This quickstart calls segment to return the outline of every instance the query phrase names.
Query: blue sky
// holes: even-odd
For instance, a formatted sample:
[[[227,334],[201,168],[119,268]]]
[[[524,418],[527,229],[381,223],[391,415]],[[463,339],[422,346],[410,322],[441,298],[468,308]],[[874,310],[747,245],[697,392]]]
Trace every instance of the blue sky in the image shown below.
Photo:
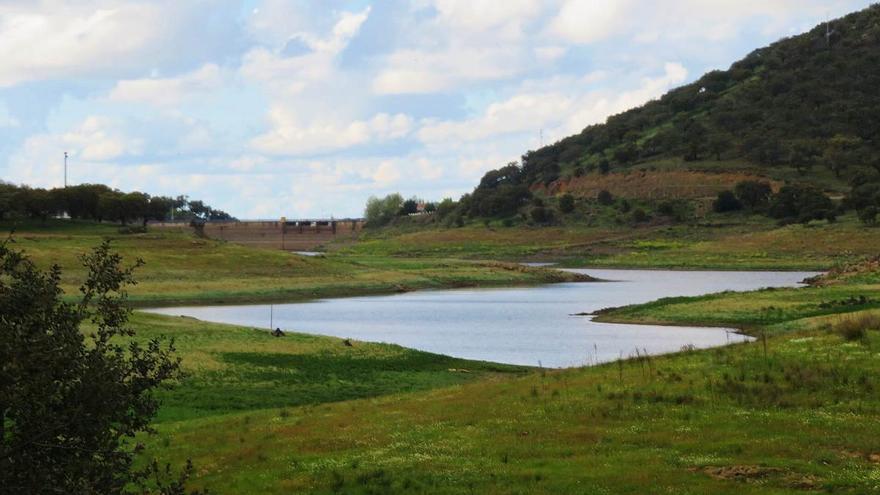
[[[0,179],[42,187],[61,186],[64,150],[70,153],[70,182],[106,183],[119,189],[170,195],[188,194],[242,218],[360,216],[367,197],[395,192],[436,200],[469,192],[484,172],[518,158],[527,150],[558,139],[653,98],[712,69],[725,68],[751,50],[868,5],[870,1],[756,0],[543,0],[284,1],[278,0],[105,0],[0,0]]]

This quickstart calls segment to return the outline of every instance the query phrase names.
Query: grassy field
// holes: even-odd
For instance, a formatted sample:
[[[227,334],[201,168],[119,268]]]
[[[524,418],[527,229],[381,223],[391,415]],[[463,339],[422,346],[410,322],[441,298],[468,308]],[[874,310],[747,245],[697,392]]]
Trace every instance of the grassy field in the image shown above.
[[[162,391],[163,406],[155,424],[159,435],[147,438],[147,454],[179,466],[191,458],[196,469],[192,484],[219,493],[576,493],[775,494],[815,492],[862,494],[880,491],[880,268],[877,263],[846,268],[815,287],[677,298],[607,311],[604,320],[737,326],[760,338],[753,343],[651,358],[642,357],[590,368],[543,370],[461,360],[392,346],[297,334],[275,338],[260,330],[140,313],[132,319],[140,340],[166,335],[176,340],[186,375],[173,390]],[[19,228],[13,240],[44,266],[54,262],[63,265],[65,289],[74,291],[83,277],[76,257],[107,237],[128,260],[136,256],[146,259],[132,296],[136,303],[283,300],[428,287],[523,284],[567,280],[566,274],[483,260],[497,256],[510,260],[549,259],[609,266],[751,268],[827,268],[846,265],[876,254],[878,229],[864,229],[847,217],[839,223],[778,228],[767,221],[731,218],[717,227],[670,226],[546,229],[473,227],[378,236],[325,257],[309,258],[273,251],[260,251],[175,233],[120,234],[115,227],[61,222]]]
[[[486,369],[487,379],[457,383],[427,391],[399,390],[384,396],[337,402],[320,400],[298,407],[270,407],[177,421],[170,417],[161,423],[150,452],[176,464],[193,458],[198,473],[193,485],[225,493],[579,493],[774,494],[815,492],[865,494],[880,491],[880,327],[880,311],[851,313],[852,307],[838,306],[835,313],[814,317],[811,307],[793,307],[773,323],[755,326],[750,318],[737,319],[736,312],[713,312],[671,300],[664,311],[669,320],[750,325],[751,333],[768,335],[753,343],[659,357],[635,359],[590,368],[548,371],[533,370],[518,377],[519,370]],[[758,308],[766,304],[767,291],[751,295],[727,294],[709,302],[699,297],[691,303],[725,308],[749,303]],[[842,335],[837,328],[856,315],[870,315],[870,329],[857,338]],[[772,292],[781,307],[792,293],[815,292],[833,300],[849,281],[822,288]],[[605,317],[627,319],[640,308],[626,308]],[[441,384],[436,376],[421,383]]]
[[[85,276],[78,257],[106,239],[111,239],[113,247],[130,262],[139,257],[147,263],[135,273],[139,283],[131,289],[131,301],[136,304],[214,303],[281,300],[287,301],[358,294],[381,293],[427,288],[534,284],[576,280],[572,275],[549,270],[533,269],[509,263],[466,261],[448,258],[412,259],[373,256],[365,257],[330,256],[324,257],[306,257],[275,250],[258,250],[214,240],[201,239],[184,232],[152,232],[144,234],[120,234],[116,226],[50,220],[47,224],[0,225],[3,230],[17,229],[11,241],[43,267],[55,263],[63,268],[63,287],[67,293],[74,293]]]
[[[844,216],[835,225],[817,221],[808,225],[778,226],[769,219],[736,215],[713,217],[710,222],[699,224],[602,227],[503,227],[494,225],[428,230],[422,229],[410,232],[390,230],[366,239],[342,252],[355,256],[409,257],[454,257],[470,259],[492,259],[554,261],[573,266],[660,268],[781,269],[823,270],[880,254],[880,228],[867,228],[850,215]]]

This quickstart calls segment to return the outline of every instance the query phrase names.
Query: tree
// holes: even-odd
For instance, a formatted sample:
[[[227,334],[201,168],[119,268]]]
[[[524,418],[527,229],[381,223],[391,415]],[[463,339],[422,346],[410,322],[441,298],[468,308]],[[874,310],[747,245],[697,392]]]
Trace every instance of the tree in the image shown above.
[[[570,213],[574,210],[575,206],[574,197],[569,193],[565,193],[559,197],[558,202],[558,207],[561,213]]]
[[[553,212],[549,209],[542,206],[538,206],[531,209],[530,214],[531,218],[535,223],[542,224],[550,223],[553,219]]]
[[[420,201],[416,198],[411,198],[403,201],[400,211],[400,215],[402,216],[414,214],[418,212],[418,205]]]
[[[0,312],[3,316],[0,337],[0,485],[6,493],[90,493],[113,494],[154,492],[181,493],[189,465],[181,479],[170,484],[155,483],[160,470],[155,463],[144,468],[135,468],[134,461],[139,448],[132,439],[138,434],[151,431],[150,423],[160,405],[153,392],[179,375],[179,359],[174,357],[173,344],[154,339],[143,345],[132,339],[134,332],[127,324],[130,311],[126,305],[126,286],[133,284],[133,267],[123,267],[120,256],[111,252],[107,241],[81,259],[88,273],[77,302],[65,302],[60,286],[61,272],[57,265],[44,272],[20,252],[10,250],[6,243],[0,244]],[[86,334],[81,331],[81,325],[87,325]]]
[[[19,188],[11,184],[0,181],[0,220],[7,218],[11,214],[17,212],[18,208],[16,200],[19,190]]]
[[[450,198],[444,198],[437,206],[436,215],[441,219],[446,218],[450,214],[457,208],[458,204]]]
[[[374,196],[369,197],[365,209],[365,217],[367,225],[374,227],[379,227],[387,224],[398,215],[404,202],[403,198],[400,194],[394,193],[388,195],[381,199]]]
[[[736,184],[734,191],[736,197],[747,209],[754,210],[762,208],[769,202],[772,195],[772,189],[769,183],[762,181],[746,180]]]
[[[802,223],[806,223],[812,220],[833,219],[834,206],[829,197],[814,185],[802,183],[784,185],[772,198],[769,207],[768,212],[771,217],[779,219],[786,223],[796,221]]]
[[[727,190],[719,192],[713,204],[713,210],[719,213],[723,213],[741,210],[743,206],[742,204],[733,191]]]
[[[611,206],[614,202],[614,198],[612,194],[606,190],[601,190],[597,196],[597,200],[599,204],[605,206]]]

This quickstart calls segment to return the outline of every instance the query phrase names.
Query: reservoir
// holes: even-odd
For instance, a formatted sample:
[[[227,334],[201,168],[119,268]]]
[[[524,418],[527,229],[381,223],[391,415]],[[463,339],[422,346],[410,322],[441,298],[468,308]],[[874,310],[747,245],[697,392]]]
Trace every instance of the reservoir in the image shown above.
[[[750,340],[731,329],[600,323],[576,314],[591,313],[603,308],[648,302],[664,297],[693,296],[724,291],[745,291],[768,287],[795,287],[815,272],[705,271],[576,269],[570,271],[586,274],[608,282],[556,284],[532,287],[419,291],[392,295],[340,298],[288,304],[157,308],[145,311],[162,314],[190,316],[201,320],[269,329],[271,324],[284,330],[395,344],[416,349],[463,358],[532,366],[567,367],[607,362],[639,353],[659,354],[678,351],[687,346],[705,348]]]

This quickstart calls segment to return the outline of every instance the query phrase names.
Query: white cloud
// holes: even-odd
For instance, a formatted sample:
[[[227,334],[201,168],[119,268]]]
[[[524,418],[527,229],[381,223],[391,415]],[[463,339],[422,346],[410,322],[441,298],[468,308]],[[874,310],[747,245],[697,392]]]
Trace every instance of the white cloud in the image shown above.
[[[254,148],[258,151],[271,154],[294,155],[310,154],[338,150],[369,143],[398,139],[407,135],[413,126],[411,118],[403,114],[390,115],[383,113],[377,114],[368,120],[357,120],[342,124],[331,122],[317,122],[302,126],[293,113],[283,108],[275,108],[270,113],[272,124],[272,131],[255,138],[252,142]]]
[[[220,67],[215,64],[209,63],[194,71],[175,78],[156,78],[125,80],[119,81],[109,94],[109,99],[113,101],[132,102],[142,102],[157,105],[175,105],[186,99],[217,88],[222,85],[223,79]]]
[[[476,141],[503,134],[527,131],[537,132],[543,126],[570,112],[573,101],[565,95],[550,93],[546,94],[518,94],[504,101],[491,104],[482,115],[477,118],[461,121],[449,121],[425,124],[418,132],[419,139],[427,143],[443,143],[452,140]]]
[[[437,10],[440,22],[459,30],[482,33],[488,30],[497,30],[492,34],[497,35],[499,31],[513,37],[521,33],[523,26],[539,14],[542,8],[542,2],[538,0],[506,0],[502,3],[495,0],[433,0],[433,6]]]
[[[376,169],[372,176],[373,179],[380,185],[388,185],[394,183],[399,180],[401,176],[399,168],[393,163],[389,161],[383,161]]]
[[[150,51],[164,46],[162,42],[177,25],[174,20],[180,17],[175,12],[182,9],[173,2],[146,2],[99,0],[76,2],[65,2],[58,0],[43,0],[28,2],[3,2],[0,6],[0,87],[9,86],[28,81],[58,78],[116,70],[122,67],[130,68],[143,63],[142,56],[149,55]]]
[[[488,81],[507,78],[519,73],[522,69],[525,61],[520,53],[513,49],[502,47],[469,47],[459,46],[440,51],[404,49],[391,54],[385,61],[385,66],[373,80],[373,90],[379,94],[431,93],[454,89],[462,84],[477,81]]]
[[[568,42],[583,44],[599,41],[615,33],[623,24],[627,17],[632,16],[630,0],[567,0],[563,5],[558,14],[550,24],[550,29],[553,34]]]
[[[136,155],[141,153],[143,144],[141,140],[129,138],[119,131],[111,119],[99,116],[89,116],[80,125],[73,129],[60,135],[59,142],[69,148],[71,155],[89,161],[104,161],[117,159],[125,155]]]

